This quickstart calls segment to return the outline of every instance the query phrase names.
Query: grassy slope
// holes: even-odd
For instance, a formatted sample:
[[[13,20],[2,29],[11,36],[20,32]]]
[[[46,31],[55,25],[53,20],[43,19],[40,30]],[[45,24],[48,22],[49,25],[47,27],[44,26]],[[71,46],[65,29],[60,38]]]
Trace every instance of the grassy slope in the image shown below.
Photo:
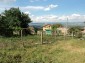
[[[21,40],[20,42],[20,39],[15,40],[17,39],[15,38],[4,38],[6,39],[0,38],[0,63],[2,62],[3,63],[85,63],[85,41],[83,40],[74,39],[64,40],[57,40],[53,43],[49,44],[42,44],[44,45],[36,44],[41,42],[38,40],[41,39],[37,36],[32,36],[28,37],[24,37],[22,42]],[[24,48],[23,45],[23,41],[24,43]],[[37,40],[37,43],[34,43],[36,42]]]

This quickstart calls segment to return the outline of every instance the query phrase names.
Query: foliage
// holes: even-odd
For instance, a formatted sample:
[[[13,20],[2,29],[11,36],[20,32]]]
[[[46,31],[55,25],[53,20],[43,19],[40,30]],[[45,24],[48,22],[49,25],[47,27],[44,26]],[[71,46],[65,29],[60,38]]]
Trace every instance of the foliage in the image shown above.
[[[53,24],[52,27],[53,35],[56,35],[56,32],[58,36],[58,32],[57,28],[62,27],[64,26],[61,24]]]
[[[62,24],[53,24],[52,27],[53,30],[55,30],[60,27],[64,27],[63,26]]]
[[[5,51],[4,53],[0,53],[1,57],[0,58],[0,63],[21,63],[21,55],[19,54],[14,55],[14,56],[6,53]]]
[[[23,28],[27,28],[28,27],[28,23],[32,22],[31,21],[31,20],[27,14],[25,14],[18,9],[20,8],[10,8],[9,10],[5,10],[0,16],[0,30],[5,29],[2,31],[0,31],[2,34],[2,36],[4,32],[5,33],[5,35],[9,34],[7,35],[12,35],[13,30],[12,32],[11,28],[12,29],[20,28],[18,29]],[[10,31],[11,33],[12,34],[9,33]],[[7,32],[4,31],[9,31]]]
[[[73,34],[73,36],[80,37],[78,38],[82,37],[81,28],[82,27],[76,26],[74,27],[70,27],[68,31],[69,34]]]
[[[80,32],[78,33],[76,33],[75,37],[80,38],[82,37],[82,33]]]

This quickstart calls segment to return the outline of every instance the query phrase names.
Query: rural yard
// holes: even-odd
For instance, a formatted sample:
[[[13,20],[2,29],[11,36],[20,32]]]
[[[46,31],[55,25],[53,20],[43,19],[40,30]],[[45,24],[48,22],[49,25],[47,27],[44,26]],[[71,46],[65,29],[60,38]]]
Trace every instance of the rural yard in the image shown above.
[[[0,63],[85,63],[85,0],[0,0]]]
[[[23,37],[22,42],[19,37],[15,38],[14,37],[12,38],[0,38],[0,63],[85,63],[85,40],[80,40],[75,38],[75,40],[73,37],[73,39],[69,37],[68,39],[64,40],[65,39],[60,40],[59,37],[53,42],[51,43],[41,44],[40,41],[40,36],[36,36],[36,35],[34,36],[29,36]],[[52,38],[51,36],[50,38]]]

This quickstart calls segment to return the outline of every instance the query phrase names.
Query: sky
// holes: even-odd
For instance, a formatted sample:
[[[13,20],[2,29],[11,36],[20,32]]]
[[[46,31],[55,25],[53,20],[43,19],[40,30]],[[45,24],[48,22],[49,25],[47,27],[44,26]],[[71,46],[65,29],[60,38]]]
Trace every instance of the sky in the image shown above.
[[[0,13],[4,12],[5,9],[7,9],[7,10],[11,8],[11,7],[15,7],[15,8],[19,7],[21,11],[29,15],[29,16],[33,22],[63,22],[61,21],[66,22],[68,18],[69,23],[70,22],[84,22],[85,20],[85,0],[0,0]]]

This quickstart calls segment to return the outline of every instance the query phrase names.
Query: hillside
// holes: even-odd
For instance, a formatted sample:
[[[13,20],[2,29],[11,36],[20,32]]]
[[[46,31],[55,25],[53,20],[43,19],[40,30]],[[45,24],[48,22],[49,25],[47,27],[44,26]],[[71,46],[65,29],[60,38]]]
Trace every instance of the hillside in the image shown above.
[[[34,36],[28,36],[30,37],[23,37],[23,41],[19,41],[21,40],[18,38],[0,38],[0,63],[84,63],[85,61],[85,42],[84,40],[74,39],[70,39],[69,37],[69,40],[56,40],[55,42],[47,44],[43,44],[43,45],[37,43],[40,43],[39,39],[36,39],[40,37],[37,36],[32,37]]]
[[[55,24],[63,24],[61,25],[66,26],[67,22],[40,22],[36,23],[38,22],[33,22],[28,25],[36,27],[38,28],[42,28],[45,24],[52,24],[50,25]],[[84,27],[85,25],[85,23],[81,22],[68,22],[68,27],[75,26],[79,26]]]

